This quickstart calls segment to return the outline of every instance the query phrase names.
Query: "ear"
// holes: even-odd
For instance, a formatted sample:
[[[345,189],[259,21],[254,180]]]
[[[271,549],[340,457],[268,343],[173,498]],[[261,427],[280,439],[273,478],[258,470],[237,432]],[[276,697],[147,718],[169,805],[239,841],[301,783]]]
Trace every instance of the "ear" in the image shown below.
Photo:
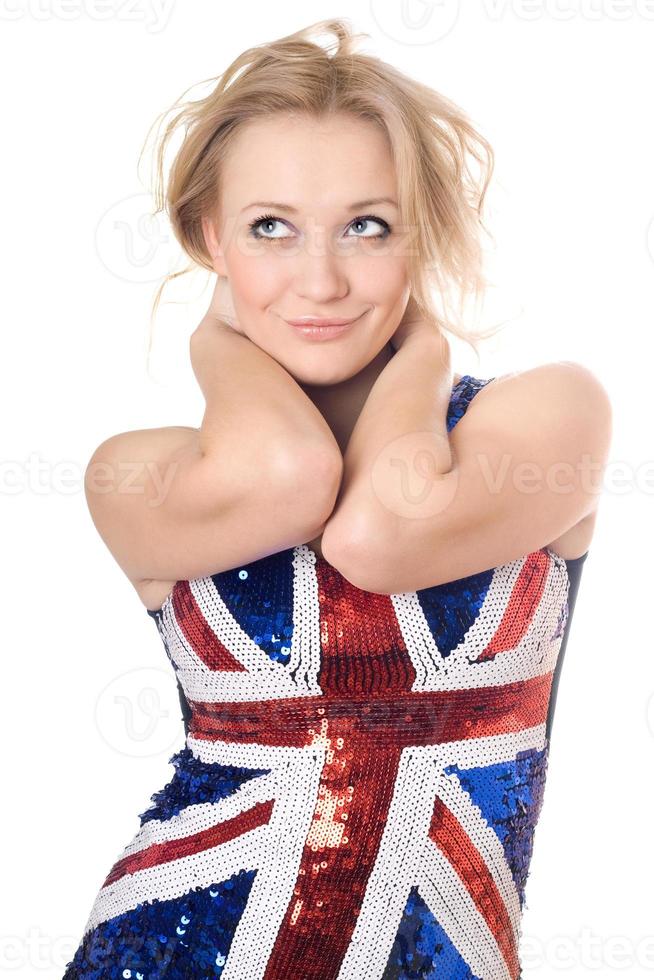
[[[201,220],[205,243],[211,260],[214,271],[221,277],[227,277],[227,270],[223,253],[217,234],[214,220],[204,215]]]

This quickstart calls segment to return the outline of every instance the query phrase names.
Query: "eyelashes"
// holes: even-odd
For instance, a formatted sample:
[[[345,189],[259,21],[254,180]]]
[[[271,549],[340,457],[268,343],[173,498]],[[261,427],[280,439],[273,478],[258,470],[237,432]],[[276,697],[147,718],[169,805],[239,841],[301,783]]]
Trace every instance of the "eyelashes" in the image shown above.
[[[261,241],[283,241],[293,236],[272,236],[262,235],[258,229],[259,225],[269,222],[285,224],[283,220],[272,214],[264,214],[250,222],[248,226],[250,235],[254,238]],[[374,215],[364,215],[354,218],[348,227],[363,222],[374,222],[382,226],[383,230],[381,233],[373,235],[361,235],[347,236],[354,238],[360,238],[363,240],[382,240],[386,238],[391,234],[392,228],[386,221]]]

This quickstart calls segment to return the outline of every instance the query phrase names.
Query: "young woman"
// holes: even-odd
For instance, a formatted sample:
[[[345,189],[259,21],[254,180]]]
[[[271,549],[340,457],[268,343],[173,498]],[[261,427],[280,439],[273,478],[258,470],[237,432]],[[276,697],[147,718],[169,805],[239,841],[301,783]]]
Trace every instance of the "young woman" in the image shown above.
[[[140,829],[118,857],[99,890],[65,980],[73,978],[363,978],[517,978],[524,892],[546,776],[555,694],[583,560],[588,553],[598,506],[598,477],[610,448],[611,410],[602,384],[579,363],[557,362],[489,379],[453,373],[446,331],[467,336],[447,305],[448,289],[465,297],[480,287],[480,210],[492,167],[491,149],[452,102],[377,60],[355,52],[346,24],[335,20],[243,53],[205,99],[183,104],[159,146],[159,179],[165,145],[181,123],[187,131],[169,173],[166,202],[178,239],[193,261],[219,276],[211,307],[190,341],[191,362],[207,404],[201,426],[122,432],[99,445],[87,470],[87,496],[95,525],[156,623],[180,687],[187,744],[171,758],[176,774],[140,816]],[[319,29],[337,37],[331,52],[310,39]],[[467,163],[472,156],[482,165],[476,184]],[[102,464],[102,493],[95,487],[95,464]],[[119,480],[130,462],[130,492]],[[107,493],[107,466],[118,478]],[[434,312],[434,285],[444,307]]]

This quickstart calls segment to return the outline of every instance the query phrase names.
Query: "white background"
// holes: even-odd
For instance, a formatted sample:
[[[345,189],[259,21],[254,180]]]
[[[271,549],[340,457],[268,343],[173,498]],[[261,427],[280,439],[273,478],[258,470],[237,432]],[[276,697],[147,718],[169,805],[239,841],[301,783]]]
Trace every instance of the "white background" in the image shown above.
[[[654,956],[652,811],[654,807],[654,666],[652,631],[652,427],[654,140],[652,125],[654,2],[467,3],[290,3],[113,3],[0,1],[0,71],[2,75],[2,407],[3,801],[3,911],[0,928],[0,968],[5,976],[59,978],[79,940],[90,906],[109,868],[138,828],[138,815],[174,772],[167,760],[184,742],[175,681],[153,622],[93,527],[83,493],[83,470],[96,445],[114,432],[174,424],[199,425],[204,404],[188,363],[188,338],[209,300],[205,274],[183,278],[163,296],[180,302],[159,308],[149,369],[146,358],[151,304],[161,275],[176,264],[179,254],[164,225],[147,225],[149,166],[135,167],[150,123],[191,85],[216,76],[246,47],[282,36],[325,17],[344,16],[372,36],[361,46],[438,89],[463,107],[494,147],[497,159],[489,222],[497,243],[486,322],[509,317],[510,325],[476,362],[468,347],[454,345],[454,371],[485,377],[561,358],[584,363],[603,381],[614,406],[614,439],[596,533],[586,562],[557,700],[549,775],[528,883],[521,949],[525,980],[651,976]]]

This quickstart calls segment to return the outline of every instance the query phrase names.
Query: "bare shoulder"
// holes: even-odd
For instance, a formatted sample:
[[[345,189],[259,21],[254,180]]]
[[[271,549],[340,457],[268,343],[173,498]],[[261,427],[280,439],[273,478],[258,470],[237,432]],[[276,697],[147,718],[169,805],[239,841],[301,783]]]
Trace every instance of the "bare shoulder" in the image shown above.
[[[538,408],[549,418],[552,412],[557,409],[567,413],[574,409],[576,418],[592,421],[596,430],[610,430],[612,418],[611,404],[607,390],[597,376],[586,366],[574,361],[554,361],[517,372],[512,372],[497,376],[481,389],[471,404],[469,412],[474,415],[473,406],[484,404],[484,413],[493,412],[493,417],[498,419],[523,408]]]
[[[123,432],[102,442],[89,461],[84,482],[89,509],[98,533],[148,609],[159,609],[176,582],[200,579],[279,551],[291,541],[307,541],[324,522],[335,498],[337,475],[331,456],[300,447],[286,454],[278,444],[258,446],[256,460],[247,447],[242,453],[232,442],[205,452],[200,429],[182,426]]]
[[[125,539],[133,539],[133,534],[128,532],[124,535],[120,530],[130,528],[125,507],[117,505],[118,501],[134,500],[134,494],[152,497],[153,488],[166,486],[165,468],[190,458],[198,451],[200,428],[180,425],[131,430],[113,434],[101,442],[93,452],[85,470],[85,489],[87,502],[94,525],[120,567],[147,608],[159,608],[162,599],[176,582],[172,580],[159,581],[134,573],[129,560],[130,550]]]
[[[472,430],[487,431],[508,436],[514,445],[521,440],[527,446],[537,435],[539,444],[546,443],[572,446],[575,442],[580,449],[598,457],[606,456],[612,436],[612,408],[608,392],[598,377],[584,365],[570,360],[544,363],[522,371],[496,376],[476,394],[460,424],[451,432],[454,441]]]
[[[464,417],[451,433],[454,452],[458,443],[479,448],[490,443],[505,447],[517,457],[546,466],[554,483],[563,482],[565,473],[571,472],[577,461],[589,460],[596,469],[606,463],[612,436],[612,408],[608,392],[598,377],[584,365],[573,361],[557,361],[543,364],[521,371],[496,376],[475,395]],[[547,547],[566,559],[578,558],[588,550],[594,533],[600,496],[597,491],[583,506],[586,512],[550,541]]]
[[[156,427],[144,429],[129,430],[111,435],[100,444],[95,451],[92,459],[102,450],[119,447],[123,450],[129,450],[132,446],[140,451],[149,446],[153,451],[161,450],[168,452],[178,446],[188,445],[190,439],[198,439],[200,428],[176,425],[174,426]]]

